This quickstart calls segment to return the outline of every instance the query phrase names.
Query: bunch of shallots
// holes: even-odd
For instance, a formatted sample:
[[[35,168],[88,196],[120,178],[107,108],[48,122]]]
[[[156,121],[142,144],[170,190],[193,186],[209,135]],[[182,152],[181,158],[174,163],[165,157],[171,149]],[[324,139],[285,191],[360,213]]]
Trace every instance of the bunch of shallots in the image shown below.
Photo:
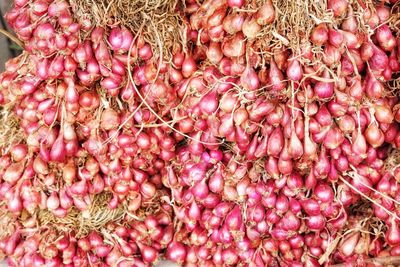
[[[373,258],[391,260],[400,255],[400,147],[400,107],[399,103],[400,75],[399,3],[394,0],[373,3],[369,1],[324,0],[306,10],[295,7],[287,1],[204,0],[180,0],[173,11],[183,24],[175,29],[182,39],[154,43],[147,36],[154,33],[155,39],[166,41],[153,16],[143,23],[154,25],[154,32],[144,32],[143,27],[132,30],[106,12],[102,26],[87,17],[82,18],[75,0],[15,0],[13,8],[5,17],[23,46],[23,54],[7,62],[5,72],[0,75],[0,103],[4,120],[0,144],[0,249],[10,266],[149,266],[163,258],[188,266],[316,266],[340,263],[365,265]],[[137,4],[142,2],[119,0],[120,4]],[[163,53],[164,47],[172,47],[168,54]],[[10,138],[17,130],[19,138]]]

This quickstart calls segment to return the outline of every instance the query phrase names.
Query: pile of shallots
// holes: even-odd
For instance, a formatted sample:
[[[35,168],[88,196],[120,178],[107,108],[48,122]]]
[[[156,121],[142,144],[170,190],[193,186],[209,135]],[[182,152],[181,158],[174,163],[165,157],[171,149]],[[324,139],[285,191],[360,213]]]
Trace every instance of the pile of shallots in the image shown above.
[[[184,42],[176,40],[170,55],[163,54],[159,46],[148,41],[140,30],[132,32],[120,22],[96,25],[75,15],[72,0],[14,0],[14,7],[5,17],[23,46],[23,54],[6,62],[6,71],[0,75],[0,103],[2,110],[13,122],[2,124],[0,160],[0,249],[9,266],[149,266],[164,258],[185,266],[317,266],[341,263],[363,266],[374,260],[383,264],[394,264],[400,256],[400,134],[400,57],[399,4],[396,0],[378,1],[323,0],[303,11],[310,27],[299,31],[301,43],[296,42],[282,26],[296,21],[283,15],[291,8],[284,1],[258,0],[183,0],[177,11],[184,27],[177,29]],[[12,127],[21,133],[18,139],[6,135]]]

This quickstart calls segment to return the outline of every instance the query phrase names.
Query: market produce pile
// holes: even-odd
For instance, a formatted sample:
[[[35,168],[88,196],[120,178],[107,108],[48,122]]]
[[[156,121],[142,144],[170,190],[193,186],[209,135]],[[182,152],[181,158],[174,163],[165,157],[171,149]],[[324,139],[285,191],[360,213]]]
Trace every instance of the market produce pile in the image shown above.
[[[268,0],[178,0],[174,1],[138,0],[14,0],[13,9],[5,16],[23,50],[21,55],[8,61],[5,72],[0,75],[0,253],[10,266],[150,266],[163,258],[185,266],[325,266],[345,263],[349,266],[400,264],[400,30],[400,5],[397,1],[347,0],[296,1]]]

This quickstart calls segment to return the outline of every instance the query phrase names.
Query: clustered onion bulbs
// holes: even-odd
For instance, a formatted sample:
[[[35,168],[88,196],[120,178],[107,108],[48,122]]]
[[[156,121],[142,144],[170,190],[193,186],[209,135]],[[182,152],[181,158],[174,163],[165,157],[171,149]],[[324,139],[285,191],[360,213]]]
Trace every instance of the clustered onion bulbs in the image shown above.
[[[7,116],[14,118],[12,123],[5,123],[0,158],[0,250],[10,266],[151,266],[162,258],[185,266],[317,266],[341,263],[367,263],[373,258],[400,256],[400,175],[398,149],[400,145],[400,115],[398,99],[400,64],[400,41],[396,26],[398,3],[394,0],[366,4],[362,1],[332,0],[323,1],[322,17],[309,18],[308,32],[303,32],[301,47],[295,47],[279,26],[284,22],[279,1],[211,0],[202,1],[186,0],[175,9],[184,27],[173,29],[183,36],[183,42],[176,40],[168,56],[160,52],[159,44],[152,43],[140,29],[132,30],[110,16],[105,25],[97,25],[92,20],[80,17],[74,0],[14,0],[14,7],[5,17],[23,44],[23,54],[8,61],[0,78],[0,105]],[[18,132],[18,138],[7,140],[11,128]]]

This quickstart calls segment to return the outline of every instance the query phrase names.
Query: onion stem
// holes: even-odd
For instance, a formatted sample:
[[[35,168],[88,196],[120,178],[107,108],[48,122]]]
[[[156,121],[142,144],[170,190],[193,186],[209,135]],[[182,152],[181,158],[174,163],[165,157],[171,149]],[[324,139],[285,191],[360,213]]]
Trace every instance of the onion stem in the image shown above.
[[[4,35],[11,40],[20,47],[22,48],[23,47],[23,43],[16,37],[7,31],[3,29],[0,29],[0,33]]]

